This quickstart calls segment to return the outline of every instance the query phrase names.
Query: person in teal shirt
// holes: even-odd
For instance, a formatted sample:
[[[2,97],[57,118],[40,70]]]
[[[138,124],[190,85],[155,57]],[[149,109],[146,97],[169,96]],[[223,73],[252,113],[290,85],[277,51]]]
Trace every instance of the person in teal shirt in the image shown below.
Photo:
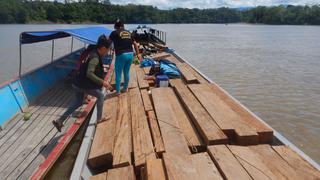
[[[116,84],[116,91],[119,96],[121,92],[120,88],[122,72],[124,75],[124,85],[122,91],[123,92],[127,92],[130,78],[130,68],[134,58],[133,47],[133,45],[138,59],[142,62],[142,58],[139,52],[138,44],[137,44],[132,35],[129,31],[125,30],[123,22],[122,23],[119,19],[115,22],[114,27],[114,31],[110,34],[109,39],[113,42],[116,56],[115,64]]]

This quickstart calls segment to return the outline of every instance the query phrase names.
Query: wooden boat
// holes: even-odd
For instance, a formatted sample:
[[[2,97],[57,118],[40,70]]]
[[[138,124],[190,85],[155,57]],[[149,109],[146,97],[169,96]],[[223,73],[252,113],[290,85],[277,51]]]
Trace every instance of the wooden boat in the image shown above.
[[[92,28],[70,29],[64,29],[42,32],[23,32],[20,36],[20,60],[19,77],[0,85],[0,122],[2,130],[0,132],[0,175],[1,179],[27,179],[31,177],[34,179],[39,179],[43,177],[53,165],[62,153],[79,129],[90,116],[96,101],[92,99],[88,104],[84,105],[77,110],[80,115],[79,117],[67,116],[64,114],[72,100],[72,72],[76,65],[82,50],[73,51],[73,42],[74,38],[78,39],[86,44],[95,44],[98,37],[102,34],[110,35],[111,30],[100,27],[90,27]],[[52,40],[52,58],[50,63],[23,74],[21,73],[22,59],[22,45],[45,41]],[[54,39],[72,37],[70,53],[56,60],[53,59],[54,55]],[[66,119],[62,133],[56,131],[51,121],[60,118]]]
[[[82,114],[81,118],[71,117],[66,120],[63,132],[58,133],[50,122],[56,118],[64,118],[63,114],[67,109],[71,99],[70,75],[80,55],[80,50],[71,53],[42,67],[36,69],[28,73],[22,74],[20,69],[19,77],[0,86],[0,102],[1,108],[0,113],[2,129],[0,133],[0,179],[46,179],[55,165],[64,168],[64,162],[59,161],[64,154],[66,149],[81,127],[85,132],[69,179],[215,179],[319,179],[319,165],[226,92],[182,58],[175,51],[164,46],[165,39],[165,33],[154,29],[143,27],[149,34],[159,39],[154,42],[145,42],[149,57],[155,60],[166,59],[175,63],[182,74],[182,79],[170,80],[170,87],[162,88],[155,87],[153,81],[143,79],[150,69],[133,65],[131,71],[130,91],[117,97],[110,93],[106,99],[105,113],[112,116],[110,120],[96,125],[95,100],[79,109]],[[22,33],[20,40],[21,44],[32,43],[67,37],[74,37],[87,44],[94,44],[98,36],[103,33],[108,35],[110,30],[98,27],[80,29],[58,30],[47,32],[30,32]],[[114,83],[113,67],[114,59],[108,66],[106,79]],[[58,180],[63,177],[49,176]],[[109,60],[114,55],[110,54]]]
[[[128,92],[120,95],[119,97],[110,95],[105,102],[105,113],[111,116],[110,120],[95,126],[96,118],[93,112],[87,129],[80,148],[70,179],[131,179],[178,179],[288,179],[320,179],[319,165],[229,94],[218,85],[213,82],[179,55],[172,49],[167,48],[163,49],[153,45],[149,45],[150,54],[149,58],[156,60],[166,59],[176,64],[182,75],[182,79],[170,79],[170,87],[155,87],[153,81],[144,79],[150,68],[141,68],[136,65],[132,65]],[[165,37],[158,36],[165,33],[149,31],[149,33],[164,41]]]

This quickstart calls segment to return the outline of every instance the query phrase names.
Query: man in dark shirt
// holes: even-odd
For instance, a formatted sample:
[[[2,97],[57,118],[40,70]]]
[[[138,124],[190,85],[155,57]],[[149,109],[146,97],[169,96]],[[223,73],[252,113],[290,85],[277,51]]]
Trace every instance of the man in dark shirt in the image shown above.
[[[66,116],[68,116],[82,104],[83,97],[84,93],[97,97],[97,121],[100,122],[108,118],[102,116],[104,98],[104,95],[102,91],[102,86],[108,89],[112,89],[112,87],[108,82],[104,80],[104,75],[102,59],[107,55],[109,50],[110,44],[108,40],[105,35],[101,35],[98,40],[97,46],[90,51],[88,57],[81,63],[80,68],[72,88],[76,89],[75,90],[75,99],[72,105],[68,109],[66,113],[61,118],[57,120],[52,122],[53,124],[58,130],[60,132],[63,125],[63,120],[64,122]]]
[[[124,86],[122,91],[125,92],[127,91],[130,77],[130,68],[134,57],[133,56],[133,45],[135,50],[137,57],[142,62],[142,58],[139,52],[138,44],[135,42],[130,32],[124,29],[124,24],[118,19],[114,25],[114,31],[110,34],[109,39],[113,42],[116,55],[115,67],[116,81],[116,91],[119,96],[120,92],[120,86],[122,73],[123,71],[124,77]]]

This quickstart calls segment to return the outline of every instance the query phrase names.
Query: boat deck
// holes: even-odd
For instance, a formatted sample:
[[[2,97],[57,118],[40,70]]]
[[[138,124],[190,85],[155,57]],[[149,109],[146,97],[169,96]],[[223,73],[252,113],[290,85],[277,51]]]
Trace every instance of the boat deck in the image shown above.
[[[59,83],[42,95],[24,111],[28,112],[31,116],[29,120],[24,120],[24,114],[20,113],[13,119],[8,122],[4,129],[0,133],[0,175],[1,179],[28,179],[38,167],[47,157],[71,125],[72,125],[76,118],[72,117],[68,118],[64,123],[64,127],[62,132],[58,132],[52,124],[52,121],[61,118],[67,118],[67,116],[63,116],[72,98],[72,88],[69,82],[59,82]]]
[[[274,138],[272,129],[260,121],[256,117],[223,91],[220,87],[207,81],[189,65],[180,61],[171,54],[158,54],[152,57],[157,59],[162,57],[176,63],[182,74],[183,79],[170,80],[170,87],[155,88],[153,81],[143,79],[150,69],[133,65],[131,69],[131,77],[128,92],[117,97],[112,95],[105,101],[104,112],[110,119],[97,125],[87,162],[92,171],[92,179],[128,180],[139,179],[175,179],[179,180],[210,179],[320,179],[320,172],[311,165],[289,147],[284,145],[276,145],[272,143]]]

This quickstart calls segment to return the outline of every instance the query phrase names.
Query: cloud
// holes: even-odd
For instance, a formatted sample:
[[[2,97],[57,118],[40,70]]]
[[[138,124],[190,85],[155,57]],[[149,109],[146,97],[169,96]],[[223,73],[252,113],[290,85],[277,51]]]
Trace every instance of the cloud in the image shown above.
[[[320,4],[319,0],[112,0],[110,1],[114,4],[133,4],[150,5],[155,6],[161,9],[171,9],[179,7],[188,8],[197,8],[204,9],[208,8],[229,7],[233,8],[244,7],[252,7],[261,5],[266,6],[287,5],[287,4],[296,5],[306,5]]]

